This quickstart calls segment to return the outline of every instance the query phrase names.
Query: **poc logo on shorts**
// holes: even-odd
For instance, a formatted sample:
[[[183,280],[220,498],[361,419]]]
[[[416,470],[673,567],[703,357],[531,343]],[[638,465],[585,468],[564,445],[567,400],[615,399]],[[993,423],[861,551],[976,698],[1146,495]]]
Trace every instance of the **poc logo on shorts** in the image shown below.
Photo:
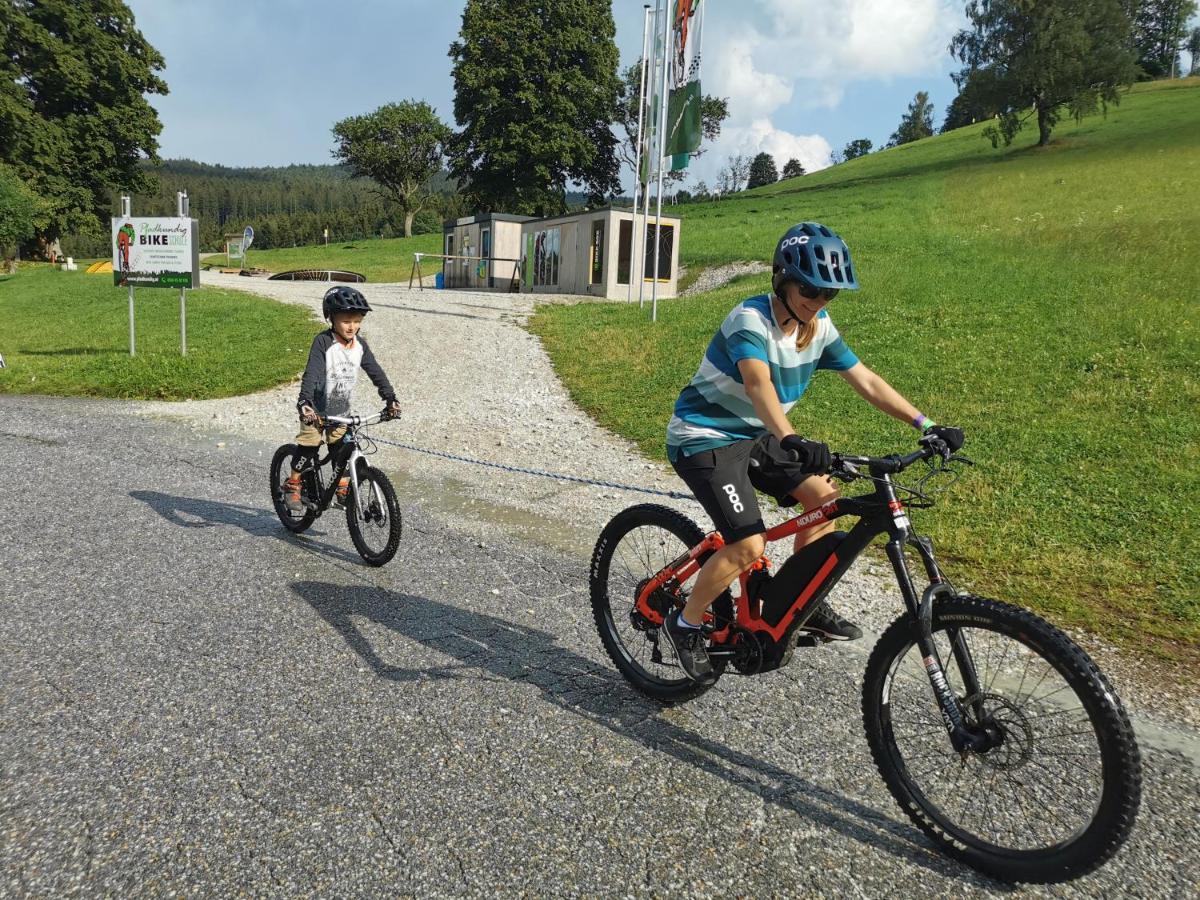
[[[744,507],[737,492],[736,487],[732,484],[725,484],[722,488],[728,496],[733,512],[740,513],[744,511]]]

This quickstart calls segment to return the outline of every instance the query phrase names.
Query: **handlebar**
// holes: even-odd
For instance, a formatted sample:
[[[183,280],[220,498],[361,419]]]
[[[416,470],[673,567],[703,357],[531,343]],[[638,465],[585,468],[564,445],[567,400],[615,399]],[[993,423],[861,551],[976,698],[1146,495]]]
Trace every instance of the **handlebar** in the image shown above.
[[[936,443],[930,442],[918,450],[906,455],[890,455],[883,457],[861,456],[837,453],[832,453],[833,463],[830,469],[831,475],[858,476],[858,467],[865,467],[873,475],[898,474],[917,462],[939,456],[944,458],[947,462],[953,461],[973,465],[972,459],[960,454],[944,454],[940,441]]]
[[[386,407],[380,412],[365,416],[354,415],[346,416],[330,415],[317,418],[317,424],[323,427],[330,425],[344,425],[356,427],[368,426],[399,417],[399,415],[390,415]]]

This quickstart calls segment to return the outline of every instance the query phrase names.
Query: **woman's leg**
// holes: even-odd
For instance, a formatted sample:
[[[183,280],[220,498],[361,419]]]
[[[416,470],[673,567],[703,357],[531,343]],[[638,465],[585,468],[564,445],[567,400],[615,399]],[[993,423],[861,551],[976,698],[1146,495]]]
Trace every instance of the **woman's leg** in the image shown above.
[[[765,545],[763,534],[757,534],[725,546],[713,554],[703,565],[698,575],[691,594],[683,611],[683,618],[691,624],[701,624],[704,613],[715,600],[741,573],[747,569],[762,555]]]
[[[836,499],[840,493],[832,478],[825,476],[810,476],[791,491],[791,496],[796,499],[798,508],[808,511]],[[834,531],[836,526],[834,522],[828,522],[819,526],[807,529],[798,533],[794,541],[794,552],[797,552],[809,544]]]

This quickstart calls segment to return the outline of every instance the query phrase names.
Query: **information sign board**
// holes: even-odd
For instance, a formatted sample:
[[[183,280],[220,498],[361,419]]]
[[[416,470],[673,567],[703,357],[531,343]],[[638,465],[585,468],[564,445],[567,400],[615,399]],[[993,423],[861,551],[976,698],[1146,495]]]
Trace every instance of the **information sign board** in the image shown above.
[[[199,286],[199,246],[197,221],[189,218],[147,218],[121,217],[112,219],[113,272],[115,286],[146,287],[194,288]]]

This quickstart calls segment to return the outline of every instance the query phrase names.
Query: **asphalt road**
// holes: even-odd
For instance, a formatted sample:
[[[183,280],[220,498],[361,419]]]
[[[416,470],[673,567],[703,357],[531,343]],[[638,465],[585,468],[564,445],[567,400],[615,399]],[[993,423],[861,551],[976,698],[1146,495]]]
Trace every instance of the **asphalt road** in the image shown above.
[[[859,692],[865,647],[799,651],[788,670],[754,679],[730,677],[697,702],[666,710],[633,695],[603,655],[587,606],[586,561],[528,544],[491,545],[440,523],[437,509],[405,503],[405,534],[395,561],[378,571],[360,563],[339,514],[328,514],[302,539],[284,534],[268,505],[265,474],[273,446],[210,435],[130,414],[120,404],[0,396],[0,896],[514,896],[1195,896],[1200,876],[1200,791],[1194,734],[1168,731],[1142,735],[1146,774],[1142,815],[1132,840],[1112,863],[1084,880],[1051,889],[1009,889],[943,858],[903,817],[873,768],[860,725]]]

